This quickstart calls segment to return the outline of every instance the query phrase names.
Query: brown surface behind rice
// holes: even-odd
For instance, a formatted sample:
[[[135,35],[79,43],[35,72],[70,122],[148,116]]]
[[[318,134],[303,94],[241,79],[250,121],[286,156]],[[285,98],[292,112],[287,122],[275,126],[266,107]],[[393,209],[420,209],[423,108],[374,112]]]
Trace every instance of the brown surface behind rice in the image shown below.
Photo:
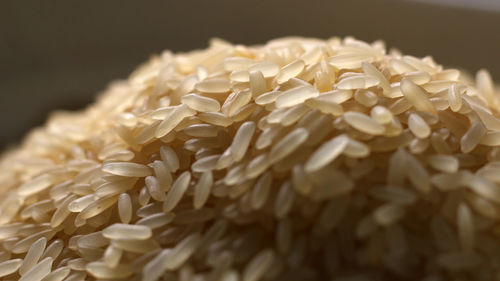
[[[43,281],[70,280],[243,280],[497,280],[500,276],[499,208],[500,200],[499,153],[500,127],[498,94],[487,71],[481,70],[475,80],[455,69],[445,69],[430,57],[420,58],[403,55],[395,49],[387,52],[381,40],[370,44],[351,38],[322,40],[302,38],[281,38],[260,46],[233,45],[214,39],[208,49],[178,55],[165,51],[136,70],[127,81],[116,82],[94,105],[80,113],[55,112],[45,127],[34,130],[20,148],[5,153],[0,163],[0,192],[4,195],[0,207],[0,277],[4,280]]]

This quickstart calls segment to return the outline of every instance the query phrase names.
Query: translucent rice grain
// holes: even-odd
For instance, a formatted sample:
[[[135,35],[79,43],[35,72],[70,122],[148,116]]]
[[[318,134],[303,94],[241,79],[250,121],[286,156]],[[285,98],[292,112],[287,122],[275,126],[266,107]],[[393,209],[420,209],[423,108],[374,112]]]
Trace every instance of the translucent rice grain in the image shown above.
[[[196,172],[205,172],[210,171],[215,169],[218,161],[221,157],[221,156],[217,154],[218,155],[213,155],[205,157],[202,158],[193,163],[191,169]]]
[[[314,99],[309,99],[304,103],[308,106],[314,109],[316,109],[326,114],[331,114],[335,116],[339,116],[343,114],[344,112],[342,106],[334,102],[328,100]]]
[[[0,263],[0,277],[6,276],[11,274],[17,271],[20,267],[23,262],[23,260],[21,259],[11,259]]]
[[[339,136],[335,137],[328,141],[324,143],[310,156],[305,165],[305,171],[310,173],[319,170],[324,167],[330,163],[344,151],[349,142],[349,138],[343,134]]]
[[[239,113],[241,109],[245,107],[251,101],[252,97],[252,93],[248,90],[244,90],[235,94],[234,98],[231,100],[226,102],[223,107],[222,111],[227,113],[229,115],[228,116],[232,117]]]
[[[267,92],[260,95],[255,99],[255,103],[259,105],[265,105],[270,104],[276,101],[276,99],[283,93],[280,91],[270,91],[272,92]]]
[[[23,224],[21,223],[12,223],[10,224],[4,225],[0,225],[0,239],[4,240],[5,239],[15,236],[20,228],[21,228]]]
[[[251,65],[255,63],[255,62],[250,59],[242,57],[229,57],[225,59],[224,58],[223,66],[224,64],[224,69],[227,71],[242,70],[248,69]]]
[[[285,115],[289,109],[285,108],[279,108],[281,109],[276,109],[270,112],[268,116],[266,118],[266,122],[270,124],[277,124],[279,123],[283,120]]]
[[[142,280],[145,281],[156,281],[163,274],[166,269],[165,265],[167,260],[170,258],[171,254],[171,249],[164,249],[166,250],[162,250],[159,254],[146,264],[142,270],[142,274],[143,276]]]
[[[281,185],[280,189],[276,198],[275,206],[274,210],[275,216],[276,218],[280,219],[286,216],[292,208],[295,195],[291,182],[287,181]]]
[[[427,158],[427,159],[430,166],[437,170],[448,173],[454,173],[458,171],[459,165],[458,159],[456,157],[449,155],[432,155]]]
[[[157,200],[158,201],[163,201],[165,197],[165,193],[161,187],[159,182],[157,178],[153,176],[147,176],[145,179],[145,183],[149,193],[153,199]]]
[[[486,100],[488,104],[493,105],[496,103],[496,99],[495,95],[494,86],[492,79],[488,71],[484,69],[482,69],[477,72],[476,77],[477,84],[479,92],[479,96],[480,95]]]
[[[245,170],[245,176],[248,178],[254,178],[258,176],[264,172],[270,164],[269,162],[268,155],[266,154],[261,154],[250,161]]]
[[[75,194],[70,196],[66,197],[64,201],[62,203],[56,210],[52,216],[50,222],[51,227],[55,228],[56,227],[62,224],[66,218],[70,215],[70,210],[68,209],[68,205],[77,198]],[[84,209],[88,208],[88,206]]]
[[[357,90],[354,95],[354,99],[359,103],[367,107],[371,107],[377,104],[378,100],[378,96],[374,93],[372,91],[364,90]]]
[[[187,170],[178,177],[167,194],[167,195],[164,201],[163,208],[163,212],[169,212],[174,209],[182,198],[189,185],[191,179],[191,175]]]
[[[118,265],[113,268],[108,267],[105,263],[96,261],[98,262],[91,262],[86,265],[85,269],[88,273],[96,278],[105,279],[119,279],[126,278],[132,275],[133,273],[130,267],[125,265]]]
[[[39,176],[27,182],[20,186],[17,192],[19,196],[26,197],[40,192],[46,189],[52,185],[54,180],[54,177],[49,174],[45,174],[40,176]]]
[[[244,269],[242,277],[242,281],[257,281],[261,279],[270,267],[274,259],[274,255],[273,251],[269,249],[265,249],[260,252],[254,256]]]
[[[500,119],[496,117],[492,114],[488,110],[474,102],[469,98],[466,98],[466,96],[463,96],[463,97],[471,107],[474,111],[479,117],[484,125],[488,130],[500,131]]]
[[[19,281],[37,281],[41,280],[51,272],[51,268],[53,263],[53,259],[49,257],[43,260],[33,267],[20,278]]]
[[[363,62],[368,61],[366,62],[371,62],[373,59],[372,55],[368,54],[356,54],[351,54],[337,55],[328,59],[328,63],[333,66],[339,69],[354,69],[359,68],[361,67]]]
[[[409,117],[408,118],[408,126],[412,133],[417,137],[422,139],[430,136],[431,130],[430,128],[423,118],[419,115],[415,113],[411,113]]]
[[[184,104],[177,106],[171,111],[168,114],[161,122],[156,129],[155,134],[155,138],[159,138],[163,137],[169,133],[186,118],[195,115],[196,111],[190,108],[187,105]]]
[[[486,129],[482,123],[478,122],[472,124],[470,128],[467,131],[462,137],[460,140],[460,147],[463,153],[468,153],[475,149],[477,145],[481,142],[481,140],[486,133]]]
[[[315,99],[317,100],[333,102],[339,104],[341,104],[349,100],[353,97],[353,91],[349,90],[334,90],[329,92],[323,93]]]
[[[118,201],[118,211],[120,219],[122,223],[126,224],[130,223],[130,222],[132,218],[133,208],[130,196],[126,193],[122,193],[124,194],[120,194]]]
[[[113,268],[117,267],[123,254],[123,251],[112,246],[108,246],[105,251],[103,256],[103,260],[106,265],[111,268]]]
[[[201,241],[201,235],[198,233],[193,233],[188,236],[178,243],[171,251],[170,258],[165,261],[165,265],[166,269],[170,270],[174,270],[179,268],[183,264],[190,258],[199,246]]]
[[[314,47],[302,54],[302,55],[300,58],[304,61],[306,65],[309,65],[314,63],[318,61],[322,55],[322,51],[320,47]]]
[[[302,72],[305,66],[305,65],[304,61],[299,59],[286,65],[282,67],[279,73],[276,77],[276,81],[279,85],[298,75]]]
[[[417,190],[421,192],[426,193],[430,191],[430,187],[429,176],[427,170],[423,166],[415,157],[408,153],[407,156],[408,178],[412,184]]]
[[[194,187],[193,206],[196,210],[197,209],[201,208],[206,202],[211,192],[211,190],[213,183],[213,177],[212,172],[208,171],[202,174],[198,182]]]
[[[422,89],[412,81],[404,78],[401,82],[401,90],[404,95],[409,102],[418,110],[435,114],[436,110],[430,101],[423,89]]]
[[[381,124],[372,119],[368,116],[364,114],[357,112],[346,112],[343,116],[346,123],[358,130],[365,133],[375,135],[380,135],[384,133],[385,129]]]
[[[47,243],[47,239],[44,237],[42,237],[34,243],[31,246],[29,250],[24,258],[23,262],[19,268],[19,273],[21,276],[24,275],[32,268],[37,264],[45,249]]]
[[[142,225],[147,227],[153,230],[164,226],[172,222],[175,217],[176,216],[172,213],[157,213],[145,217],[141,219],[136,222],[136,225]]]
[[[366,62],[363,62],[362,65],[363,72],[371,76],[376,77],[379,81],[380,86],[382,87],[385,92],[389,92],[391,89],[390,85],[386,77],[374,66],[370,63]]]
[[[99,232],[95,232],[80,237],[76,237],[78,238],[76,242],[78,247],[80,248],[99,247],[107,246],[109,244],[109,240],[102,235],[102,231],[97,231]]]
[[[390,123],[393,118],[391,111],[390,111],[385,107],[380,105],[376,105],[378,106],[375,106],[371,109],[370,114],[371,118],[381,124],[386,124]]]
[[[218,112],[204,112],[206,113],[201,113],[197,115],[197,116],[200,120],[209,124],[225,127],[229,126],[233,121],[226,116],[225,114]]]
[[[250,89],[251,93],[254,98],[258,97],[267,91],[267,83],[264,76],[263,75],[260,71],[251,71],[249,75]]]
[[[180,164],[179,163],[179,159],[176,153],[171,147],[167,146],[162,146],[160,149],[160,155],[167,168],[172,172],[176,172],[179,168]]]
[[[474,192],[481,196],[497,203],[500,203],[500,187],[485,178],[479,176],[471,175],[463,179],[463,183],[467,186]]]
[[[112,196],[108,196],[101,198],[97,200],[92,203],[81,212],[78,214],[75,220],[75,224],[76,226],[80,226],[85,223],[85,220],[96,216],[100,214],[115,204],[118,200],[118,196],[114,195]]]
[[[414,82],[415,84],[420,85],[424,84],[430,81],[431,77],[429,74],[429,73],[422,71],[416,71],[414,72],[408,72],[404,74],[404,77]]]
[[[121,249],[128,252],[135,253],[143,254],[158,249],[159,247],[158,243],[153,240],[150,239],[146,240],[112,240],[111,245],[116,248]]]
[[[302,103],[308,99],[313,98],[318,96],[318,91],[311,86],[298,86],[300,87],[293,88],[289,90],[285,91],[278,96],[275,102],[278,109],[279,108],[289,107]]]
[[[305,128],[299,128],[294,130],[288,134],[275,145],[271,149],[268,158],[271,163],[275,163],[279,161],[287,156],[294,151],[299,147],[308,139],[309,133]]]
[[[235,135],[233,141],[230,148],[234,161],[238,162],[243,158],[247,150],[252,138],[255,131],[256,127],[255,123],[250,121],[251,122],[246,122],[241,125]]]
[[[480,142],[480,144],[488,146],[499,146],[500,144],[500,132],[486,132],[486,133],[482,138]]]
[[[144,240],[148,239],[152,236],[152,232],[150,228],[145,226],[139,225],[122,224],[116,223],[111,225],[104,229],[102,233],[105,238],[112,239],[133,239]]]
[[[182,97],[181,100],[182,103],[187,105],[188,107],[192,109],[200,112],[204,112],[219,111],[220,109],[220,105],[218,101],[214,99],[195,94],[189,94]]]
[[[128,162],[112,162],[110,163],[105,163],[102,167],[102,171],[115,175],[130,177],[143,177],[151,175],[152,173],[151,169],[147,166],[141,164]]]
[[[349,141],[343,152],[344,155],[354,158],[360,158],[367,157],[370,153],[370,149],[367,145],[363,143],[353,139],[349,139]]]
[[[295,123],[296,122],[309,111],[308,107],[304,105],[298,105],[289,109],[283,114],[282,119],[280,122],[282,126],[289,126]]]
[[[257,181],[252,191],[251,196],[251,205],[253,209],[260,209],[265,203],[268,197],[272,183],[273,179],[271,173],[267,172],[267,173],[263,174]]]
[[[44,281],[60,281],[65,280],[66,277],[70,274],[71,270],[70,268],[66,267],[59,267],[50,273],[45,277],[41,280]]]
[[[54,259],[55,260],[59,255],[62,251],[64,246],[64,242],[62,240],[58,239],[57,239],[48,246],[40,259],[42,259],[42,260],[48,257],[50,257]]]
[[[249,67],[248,71],[260,71],[263,75],[264,77],[269,78],[267,77],[272,77],[278,74],[280,69],[279,70],[279,66],[275,63],[268,61],[264,61],[266,62],[260,62],[253,65]]]
[[[207,93],[223,93],[227,92],[231,89],[231,85],[229,80],[223,79],[209,79],[211,80],[206,80],[199,82],[195,84],[195,89],[202,92]]]
[[[367,75],[360,75],[358,76],[348,77],[343,79],[337,84],[337,88],[343,90],[362,89],[366,89],[375,86],[379,84],[379,80],[375,77]]]
[[[85,208],[91,203],[96,200],[95,196],[94,194],[90,194],[76,199],[71,202],[68,206],[68,210],[72,212],[80,212]]]
[[[462,97],[458,88],[458,85],[456,84],[452,84],[449,89],[448,92],[448,99],[450,108],[453,112],[457,112],[461,109],[462,105]]]

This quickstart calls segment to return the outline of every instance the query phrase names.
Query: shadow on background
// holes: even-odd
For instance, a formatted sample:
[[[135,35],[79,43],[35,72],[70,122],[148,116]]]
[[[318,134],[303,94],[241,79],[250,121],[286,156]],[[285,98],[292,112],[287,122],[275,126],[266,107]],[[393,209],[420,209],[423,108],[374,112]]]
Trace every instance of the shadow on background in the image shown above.
[[[210,37],[220,37],[235,43],[248,44],[262,43],[272,38],[290,35],[298,35],[324,38],[351,35],[366,41],[383,39],[389,47],[399,48],[405,53],[417,56],[433,55],[438,62],[447,66],[458,67],[474,72],[481,68],[488,68],[495,79],[500,82],[500,36],[497,31],[500,26],[500,14],[495,12],[484,12],[400,1],[345,0],[337,1],[326,0],[314,1],[279,0],[269,1],[248,0],[244,1],[227,0],[139,1],[110,0],[106,1],[33,1],[29,4],[23,1],[3,1],[0,5],[0,147],[19,141],[27,130],[44,122],[49,111],[56,109],[79,109],[90,103],[97,92],[102,91],[111,80],[125,77],[140,63],[161,50],[186,51],[197,48],[205,48]]]

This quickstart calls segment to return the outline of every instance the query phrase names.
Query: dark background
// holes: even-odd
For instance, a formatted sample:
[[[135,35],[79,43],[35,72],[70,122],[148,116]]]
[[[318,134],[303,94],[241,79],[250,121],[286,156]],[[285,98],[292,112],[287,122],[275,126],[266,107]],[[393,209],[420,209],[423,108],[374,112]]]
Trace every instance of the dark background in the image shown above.
[[[271,38],[289,35],[298,35],[324,38],[351,35],[366,41],[383,39],[389,47],[397,47],[405,53],[417,56],[433,55],[438,62],[447,66],[458,67],[474,72],[481,68],[488,68],[495,79],[500,82],[500,13],[496,11],[444,7],[406,1],[343,0],[339,1],[255,0],[240,1],[236,0],[127,1],[123,0],[87,1],[50,0],[42,1],[10,1],[0,0],[0,148],[19,141],[27,130],[44,122],[48,113],[55,109],[79,109],[90,103],[98,92],[104,90],[107,84],[114,79],[123,79],[140,63],[161,50],[186,51],[197,48],[205,48],[210,37],[220,37],[235,43],[250,44],[263,43]]]

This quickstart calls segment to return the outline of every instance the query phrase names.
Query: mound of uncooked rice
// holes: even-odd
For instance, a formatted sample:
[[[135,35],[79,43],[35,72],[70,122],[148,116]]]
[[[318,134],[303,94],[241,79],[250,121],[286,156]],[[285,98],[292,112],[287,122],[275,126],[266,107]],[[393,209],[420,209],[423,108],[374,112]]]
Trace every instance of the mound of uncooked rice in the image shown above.
[[[28,281],[91,280],[253,281],[264,280],[433,280],[499,280],[500,274],[500,100],[487,71],[478,72],[475,81],[454,69],[445,69],[430,57],[417,58],[386,50],[383,42],[365,43],[352,38],[323,40],[284,37],[261,46],[247,47],[214,40],[208,49],[184,54],[161,53],[133,73],[128,80],[114,83],[95,103],[83,112],[54,114],[44,127],[32,132],[21,147],[5,154],[0,164],[0,279]]]

